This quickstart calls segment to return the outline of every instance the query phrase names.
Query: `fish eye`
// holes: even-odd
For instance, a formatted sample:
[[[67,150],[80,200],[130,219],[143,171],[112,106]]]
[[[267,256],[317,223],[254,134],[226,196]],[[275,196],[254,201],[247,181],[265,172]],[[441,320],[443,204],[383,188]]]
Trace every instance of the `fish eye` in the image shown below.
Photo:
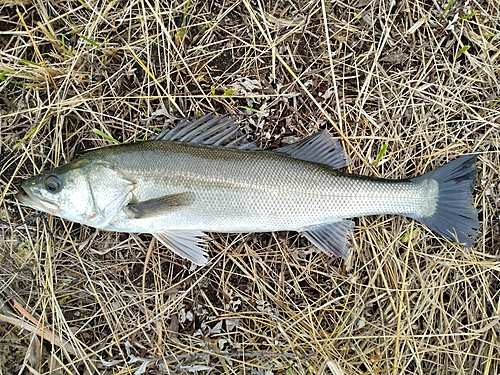
[[[49,176],[45,178],[44,183],[46,189],[51,192],[54,193],[60,190],[61,184],[60,180],[57,176],[53,175],[49,175]]]

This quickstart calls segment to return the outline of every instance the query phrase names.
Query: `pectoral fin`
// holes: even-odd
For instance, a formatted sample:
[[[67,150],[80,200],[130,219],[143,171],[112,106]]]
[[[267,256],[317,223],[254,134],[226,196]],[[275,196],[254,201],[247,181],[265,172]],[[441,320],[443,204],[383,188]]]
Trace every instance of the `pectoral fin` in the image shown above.
[[[184,258],[189,260],[195,264],[200,266],[206,264],[207,260],[207,254],[205,250],[206,239],[209,239],[202,231],[165,231],[164,232],[152,233],[159,241],[176,254]]]
[[[169,195],[161,197],[127,205],[125,208],[130,215],[136,219],[152,217],[159,215],[166,214],[183,207],[188,206],[194,201],[194,193],[190,192],[184,192],[177,194]]]
[[[340,221],[320,226],[315,226],[310,228],[306,228],[301,233],[312,243],[327,255],[331,256],[340,257],[347,260],[350,256],[350,250],[347,245],[349,245],[348,237],[351,231],[354,226],[354,222],[349,220],[342,220]]]

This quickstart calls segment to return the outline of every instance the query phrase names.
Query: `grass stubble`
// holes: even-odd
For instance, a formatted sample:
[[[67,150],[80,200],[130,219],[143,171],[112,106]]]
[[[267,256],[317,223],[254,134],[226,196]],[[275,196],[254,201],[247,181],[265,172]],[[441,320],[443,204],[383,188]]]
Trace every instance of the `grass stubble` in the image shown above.
[[[50,2],[0,1],[0,374],[39,374],[209,373],[232,374],[490,374],[499,372],[499,216],[500,4],[492,1],[282,1],[157,1]],[[353,161],[349,172],[395,179],[415,176],[468,152],[481,151],[474,201],[480,212],[480,235],[470,250],[448,242],[409,219],[385,216],[356,219],[357,226],[351,242],[354,255],[349,262],[328,259],[295,233],[213,235],[210,264],[195,270],[148,236],[103,232],[21,208],[13,196],[23,178],[68,161],[90,149],[112,144],[102,133],[121,143],[147,138],[173,119],[211,112],[235,114],[250,137],[264,147],[276,147],[325,127],[342,141]]]

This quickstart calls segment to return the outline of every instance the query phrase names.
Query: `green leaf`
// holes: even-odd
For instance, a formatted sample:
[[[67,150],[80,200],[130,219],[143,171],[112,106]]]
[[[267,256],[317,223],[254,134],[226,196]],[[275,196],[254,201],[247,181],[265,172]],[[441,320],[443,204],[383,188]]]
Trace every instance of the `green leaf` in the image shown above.
[[[188,0],[185,5],[184,14],[184,18],[185,18],[189,10],[190,5],[191,1],[192,0]]]
[[[81,34],[78,34],[78,36],[87,42],[97,47],[102,49],[103,47],[99,44],[86,37]]]
[[[464,45],[458,52],[457,56],[459,56],[467,51],[470,47],[469,45]]]
[[[213,22],[213,19],[212,19],[203,26],[196,35],[195,37],[197,37],[203,33]]]
[[[479,15],[479,11],[474,11],[474,12],[464,15],[458,18],[461,20],[465,20],[473,17],[477,15],[478,13]]]
[[[0,74],[0,81],[8,81],[9,84],[12,84],[27,87],[37,87],[41,85],[38,83],[27,83],[20,81],[14,80],[13,78],[9,77],[9,73],[10,74],[14,75],[13,72],[4,70]]]
[[[158,133],[159,133],[163,130],[162,129],[156,126],[150,126],[150,128],[153,132]]]
[[[223,96],[232,96],[235,92],[237,90],[233,89],[227,89],[229,90],[225,90],[223,94]]]
[[[179,38],[183,38],[185,35],[185,30],[184,32],[186,18],[188,13],[191,1],[192,0],[188,0],[185,5],[182,21],[179,32],[178,31],[175,35],[175,37]]]
[[[414,229],[411,233],[411,235],[409,232],[405,232],[401,238],[400,237],[400,242],[403,243],[407,243],[410,239],[415,237],[418,232],[418,229]]]
[[[44,125],[44,122],[41,122],[41,123],[37,125],[32,129],[24,136],[22,140],[18,141],[14,146],[13,148],[15,149],[21,145],[22,144],[27,140],[37,133],[40,128]]]
[[[450,10],[455,0],[450,0],[446,6],[444,10],[440,16],[440,18],[443,18],[446,13]]]
[[[18,62],[26,65],[32,65],[38,67],[42,67],[42,65],[32,61],[23,59],[19,59]]]
[[[212,86],[210,87],[211,93],[214,97],[216,93],[216,90],[214,86]]]
[[[496,100],[491,103],[488,107],[490,109],[494,107],[495,106],[500,103],[500,98]]]
[[[378,164],[384,156],[387,150],[388,146],[388,144],[384,142],[382,145],[380,150],[378,154],[375,162],[375,166],[378,166]]]
[[[93,129],[94,133],[95,133],[100,136],[104,138],[117,144],[121,144],[121,142],[115,139],[111,136],[98,129]]]
[[[65,35],[63,34],[61,38],[62,43],[61,45],[63,53],[63,60],[66,60],[67,56],[66,47],[65,39]]]

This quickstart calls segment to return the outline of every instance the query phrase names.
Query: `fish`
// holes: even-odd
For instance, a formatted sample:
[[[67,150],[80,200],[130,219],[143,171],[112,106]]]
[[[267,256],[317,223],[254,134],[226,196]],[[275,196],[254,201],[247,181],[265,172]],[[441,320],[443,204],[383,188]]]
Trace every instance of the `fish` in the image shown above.
[[[465,155],[420,176],[403,179],[385,179],[347,173],[340,170],[351,163],[339,140],[324,130],[308,136],[297,142],[272,150],[261,150],[241,132],[238,125],[228,117],[211,113],[192,121],[184,120],[172,129],[165,128],[161,133],[147,141],[104,147],[90,151],[70,162],[25,180],[16,196],[21,204],[58,217],[107,231],[134,233],[150,233],[174,253],[200,266],[208,262],[207,245],[210,239],[206,232],[231,233],[293,231],[301,233],[316,247],[329,256],[347,259],[351,256],[350,237],[355,224],[352,218],[371,215],[392,214],[412,218],[450,241],[470,247],[479,230],[478,212],[473,204],[473,187],[477,177],[476,154]]]

